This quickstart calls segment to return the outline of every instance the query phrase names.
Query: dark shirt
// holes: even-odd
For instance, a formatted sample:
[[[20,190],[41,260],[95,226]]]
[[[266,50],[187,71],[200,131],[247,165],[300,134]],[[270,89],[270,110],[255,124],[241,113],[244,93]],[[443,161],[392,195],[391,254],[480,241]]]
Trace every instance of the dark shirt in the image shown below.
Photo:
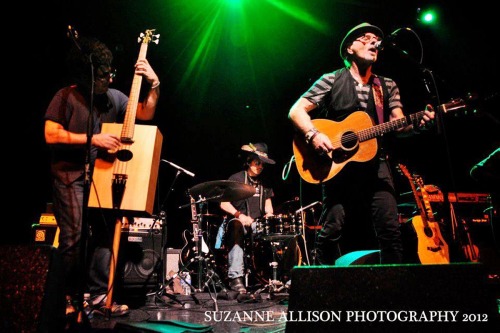
[[[76,86],[71,86],[60,89],[54,96],[48,107],[45,117],[46,120],[50,120],[61,124],[68,131],[76,133],[87,133],[87,128],[89,121],[89,103],[87,98],[80,92]],[[49,146],[51,153],[51,173],[62,181],[67,184],[71,183],[83,174],[86,161],[87,152],[86,145],[53,144]],[[109,89],[106,94],[98,96],[94,99],[93,126],[92,134],[100,133],[102,124],[106,122],[122,122],[125,114],[128,100],[128,96],[115,89]],[[92,164],[97,154],[97,149],[93,146],[91,162]]]
[[[249,177],[246,171],[241,171],[234,174],[229,177],[229,180],[247,184],[254,186],[256,189],[256,193],[252,197],[242,200],[231,202],[231,203],[236,209],[242,213],[255,219],[256,218],[264,216],[265,203],[266,199],[274,197],[274,193],[272,188],[267,187],[261,183],[260,179],[253,180],[251,177]],[[261,191],[263,192],[262,197],[261,196]]]

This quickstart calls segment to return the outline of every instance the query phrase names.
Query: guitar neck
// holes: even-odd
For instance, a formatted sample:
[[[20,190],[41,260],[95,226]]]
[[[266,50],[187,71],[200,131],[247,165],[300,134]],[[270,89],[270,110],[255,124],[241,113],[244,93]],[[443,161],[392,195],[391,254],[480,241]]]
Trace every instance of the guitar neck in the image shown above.
[[[413,182],[414,181],[410,181],[412,185],[412,189],[417,205],[419,208],[424,224],[427,224],[428,218],[427,211],[426,213],[426,208],[421,199],[419,196],[418,190]]]
[[[435,222],[434,215],[434,214],[431,207],[428,194],[424,187],[423,183],[420,187],[420,191],[422,198],[424,212],[426,215],[427,220],[430,222]]]
[[[423,200],[420,198],[419,193],[419,189],[417,189],[416,184],[418,181],[415,177],[411,175],[407,168],[403,164],[399,164],[399,168],[407,178],[409,182],[417,205],[421,214],[420,214],[422,218],[422,221],[427,227],[428,219],[427,220],[428,215]]]
[[[383,135],[405,127],[411,124],[417,125],[423,117],[425,111],[421,111],[411,114],[403,118],[400,118],[371,127],[357,132],[360,141],[366,141]],[[462,99],[454,99],[447,103],[438,106],[437,111],[445,114],[456,111],[465,109],[466,105]]]
[[[366,129],[360,130],[357,134],[361,142],[369,140],[397,130],[405,127],[411,124],[417,124],[422,118],[424,114],[424,110],[416,113],[409,115],[403,118],[400,118],[371,127]]]
[[[121,142],[133,142],[136,114],[139,101],[139,97],[143,78],[142,75],[134,74],[133,80],[128,102],[124,121],[121,134]],[[145,59],[148,47],[148,43],[141,43],[138,59],[139,60]]]
[[[191,222],[194,223],[198,222],[198,218],[196,206],[195,201],[193,197],[190,197],[191,209]]]

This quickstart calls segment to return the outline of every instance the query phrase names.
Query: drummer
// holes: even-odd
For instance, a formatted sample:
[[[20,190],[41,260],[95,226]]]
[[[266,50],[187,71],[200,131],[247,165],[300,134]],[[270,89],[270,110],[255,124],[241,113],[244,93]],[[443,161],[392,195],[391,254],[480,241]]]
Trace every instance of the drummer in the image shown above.
[[[262,217],[269,217],[273,215],[273,211],[272,198],[274,195],[273,189],[263,184],[261,177],[265,164],[275,164],[275,161],[268,157],[268,146],[264,143],[249,143],[241,147],[242,153],[240,156],[244,160],[243,169],[229,177],[229,180],[252,185],[256,190],[253,196],[243,200],[228,202],[221,202],[220,207],[232,217],[227,224],[223,238],[223,243],[228,251],[228,270],[229,286],[231,290],[246,294],[246,289],[243,276],[245,267],[244,258],[244,237],[249,235],[250,232],[255,232],[255,219]]]

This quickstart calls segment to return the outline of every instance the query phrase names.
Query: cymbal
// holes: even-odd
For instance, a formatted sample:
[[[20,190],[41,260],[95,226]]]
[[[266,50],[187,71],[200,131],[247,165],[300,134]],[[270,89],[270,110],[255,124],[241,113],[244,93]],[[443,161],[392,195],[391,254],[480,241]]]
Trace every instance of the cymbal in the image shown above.
[[[278,206],[276,207],[276,211],[279,212],[293,212],[300,206],[300,202],[298,197],[294,197],[296,198],[289,200],[282,203]]]
[[[250,185],[234,181],[226,180],[220,180],[216,181],[210,181],[198,184],[189,189],[189,194],[196,199],[199,195],[209,201],[221,202],[228,201],[236,201],[245,199],[251,197],[256,193],[256,189]]]
[[[218,218],[221,216],[217,214],[207,213],[201,213],[203,214],[198,214],[203,217]]]

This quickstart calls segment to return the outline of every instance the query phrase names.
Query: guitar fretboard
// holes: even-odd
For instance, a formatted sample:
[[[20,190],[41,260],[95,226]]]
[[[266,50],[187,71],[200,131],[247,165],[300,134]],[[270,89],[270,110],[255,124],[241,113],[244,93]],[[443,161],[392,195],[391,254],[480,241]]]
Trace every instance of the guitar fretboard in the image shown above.
[[[364,129],[358,132],[357,133],[360,141],[366,141],[374,138],[394,131],[405,127],[412,123],[415,127],[422,118],[425,111],[421,111],[410,115],[406,117],[397,119],[374,126],[370,128]]]

